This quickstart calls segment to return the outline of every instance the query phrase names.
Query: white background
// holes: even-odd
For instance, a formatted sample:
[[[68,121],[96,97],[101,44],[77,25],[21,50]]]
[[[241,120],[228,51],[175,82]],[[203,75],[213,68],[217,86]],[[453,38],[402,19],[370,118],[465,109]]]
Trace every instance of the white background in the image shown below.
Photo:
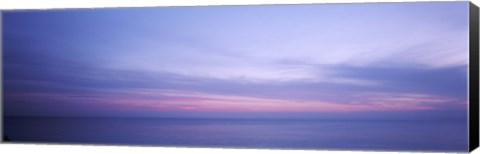
[[[142,154],[158,153],[179,154],[189,154],[193,153],[200,154],[221,154],[225,153],[232,154],[262,154],[266,153],[271,154],[349,154],[383,154],[416,154],[412,152],[384,152],[342,151],[329,151],[325,150],[317,151],[285,150],[264,150],[242,149],[220,149],[198,148],[176,148],[154,147],[136,147],[126,146],[72,145],[32,144],[8,144],[2,143],[0,146],[0,153],[46,153],[61,154],[65,153],[72,154],[89,154],[104,153],[127,154],[135,153]],[[66,0],[62,1],[56,0],[14,0],[10,1],[4,0],[0,0],[0,10],[19,9],[40,9],[63,8],[92,8],[111,7],[131,7],[154,6],[181,6],[204,5],[234,5],[257,4],[287,4],[310,3],[334,3],[365,2],[399,2],[426,1],[424,0],[329,0],[241,0],[162,0],[99,0]],[[472,0],[477,6],[480,5],[480,0]],[[471,154],[480,154],[480,149],[478,149]],[[434,0],[437,1],[445,1],[443,0]]]

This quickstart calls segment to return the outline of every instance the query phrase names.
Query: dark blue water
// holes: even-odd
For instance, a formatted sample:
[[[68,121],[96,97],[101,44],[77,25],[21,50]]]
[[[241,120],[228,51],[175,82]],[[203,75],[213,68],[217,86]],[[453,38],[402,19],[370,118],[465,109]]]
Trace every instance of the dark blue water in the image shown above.
[[[223,119],[193,119],[171,118],[58,118],[50,117],[46,118],[38,117],[4,117],[4,132],[13,141],[55,143],[64,143],[134,145],[149,145],[187,147],[219,147],[244,148],[293,149],[331,149],[354,150],[437,151],[456,151],[463,152],[468,149],[467,132],[467,126],[465,121],[449,120],[445,121],[435,120],[295,120]]]

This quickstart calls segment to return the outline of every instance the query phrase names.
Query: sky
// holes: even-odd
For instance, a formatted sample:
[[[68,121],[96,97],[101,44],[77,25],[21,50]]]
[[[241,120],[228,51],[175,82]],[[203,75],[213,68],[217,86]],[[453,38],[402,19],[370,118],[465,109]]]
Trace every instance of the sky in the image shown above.
[[[425,3],[386,3],[295,5],[231,6],[134,8],[3,11],[3,65],[4,115],[29,116],[85,116],[222,117],[353,117],[445,117],[454,116],[466,118],[468,102],[467,97],[468,49],[468,2],[429,2]]]

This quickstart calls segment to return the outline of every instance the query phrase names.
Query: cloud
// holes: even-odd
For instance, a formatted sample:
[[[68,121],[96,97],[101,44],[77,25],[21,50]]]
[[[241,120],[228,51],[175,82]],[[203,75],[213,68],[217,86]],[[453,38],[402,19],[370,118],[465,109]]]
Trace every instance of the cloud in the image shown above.
[[[66,109],[70,105],[83,110],[93,106],[109,111],[108,106],[120,105],[118,110],[133,109],[150,113],[150,109],[187,111],[227,111],[302,112],[326,112],[331,111],[348,112],[462,109],[466,105],[468,54],[468,12],[464,10],[468,3],[451,4],[437,3],[431,5],[421,4],[405,4],[351,5],[339,7],[333,5],[234,7],[225,8],[219,7],[105,10],[81,10],[34,12],[7,12],[4,16],[4,84],[6,105],[19,111],[29,105],[37,106],[43,103],[53,106],[63,104]],[[50,112],[55,109],[40,108]],[[25,104],[15,106],[16,101]]]
[[[22,78],[10,79],[5,82],[6,98],[8,104],[20,102],[53,102],[81,104],[92,107],[103,106],[122,106],[128,110],[129,106],[142,110],[175,111],[191,111],[214,112],[222,111],[239,112],[340,112],[383,111],[390,110],[395,111],[461,109],[466,107],[466,94],[458,91],[466,89],[454,89],[445,81],[463,82],[462,67],[453,69],[415,70],[411,69],[399,70],[389,70],[399,74],[390,74],[381,68],[350,68],[336,69],[338,74],[346,78],[356,78],[376,81],[382,84],[370,85],[362,85],[345,83],[313,82],[303,82],[261,83],[182,76],[171,74],[164,74],[110,70],[86,70],[76,69],[75,73],[83,74],[74,78],[68,78],[61,76],[69,74],[64,72],[50,72],[53,74],[42,74],[42,80],[35,79],[35,76],[27,76],[31,78]],[[433,76],[444,76],[448,74],[455,74],[455,75],[437,79],[430,83],[421,82],[412,79],[421,79]],[[23,89],[18,89],[23,84],[28,86]],[[410,76],[407,80],[403,75]],[[12,68],[6,68],[7,72]]]
[[[467,65],[462,66],[445,68],[419,68],[415,67],[403,68],[394,68],[372,67],[367,68],[363,67],[348,67],[342,66],[335,68],[337,76],[358,79],[362,79],[374,81],[381,83],[383,85],[372,89],[373,90],[378,90],[396,92],[405,92],[405,91],[443,95],[462,98],[466,98],[467,90]]]

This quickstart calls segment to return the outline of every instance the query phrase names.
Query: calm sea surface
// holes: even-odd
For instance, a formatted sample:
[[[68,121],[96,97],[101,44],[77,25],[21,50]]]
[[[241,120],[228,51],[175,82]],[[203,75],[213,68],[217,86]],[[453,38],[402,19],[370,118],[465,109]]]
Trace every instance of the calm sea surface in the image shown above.
[[[152,118],[58,118],[50,117],[46,118],[38,117],[4,117],[4,132],[11,141],[56,143],[107,144],[124,145],[147,145],[189,147],[211,147],[244,148],[293,149],[326,149],[361,150],[384,150],[429,151],[464,151],[468,150],[467,131],[466,121],[444,120],[392,120],[388,121],[384,120],[297,120],[221,119]]]

